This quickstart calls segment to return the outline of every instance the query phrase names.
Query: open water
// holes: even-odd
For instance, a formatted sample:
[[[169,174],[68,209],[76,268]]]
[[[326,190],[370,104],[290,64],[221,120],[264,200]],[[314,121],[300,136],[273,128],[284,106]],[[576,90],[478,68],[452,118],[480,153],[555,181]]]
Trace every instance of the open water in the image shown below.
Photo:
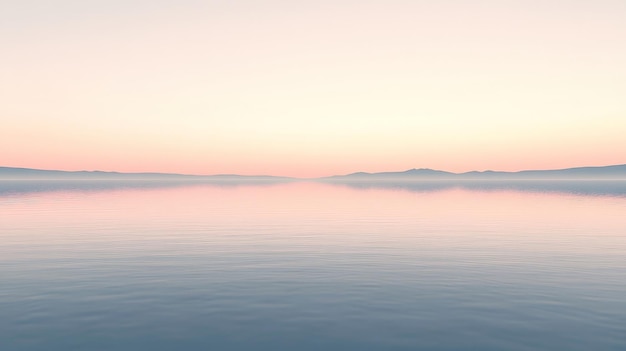
[[[626,182],[539,182],[450,184],[445,182],[328,184],[309,182],[275,183],[199,183],[95,181],[54,182],[4,181],[0,183],[0,350],[134,350],[626,350]]]

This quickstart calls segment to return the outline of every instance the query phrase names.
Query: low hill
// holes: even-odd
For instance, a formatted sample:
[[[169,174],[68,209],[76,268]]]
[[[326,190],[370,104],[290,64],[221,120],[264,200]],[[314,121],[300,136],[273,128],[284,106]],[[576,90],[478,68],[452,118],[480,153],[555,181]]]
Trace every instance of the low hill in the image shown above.
[[[586,179],[593,180],[609,179],[620,180],[626,180],[626,165],[612,165],[614,166],[591,167],[583,167],[553,170],[527,170],[515,172],[487,171],[474,171],[462,173],[455,173],[437,170],[427,169],[414,169],[398,172],[388,172],[372,173],[360,172],[323,178],[323,180],[332,181],[348,181],[391,180],[395,181],[402,180],[556,180],[560,179],[565,180],[582,180]]]
[[[164,173],[127,173],[115,172],[93,171],[73,171],[45,170],[25,168],[4,167],[0,167],[0,179],[9,180],[200,180],[223,181],[235,180],[239,181],[246,180],[276,180],[274,181],[290,179],[285,177],[261,176],[223,175],[195,175]]]

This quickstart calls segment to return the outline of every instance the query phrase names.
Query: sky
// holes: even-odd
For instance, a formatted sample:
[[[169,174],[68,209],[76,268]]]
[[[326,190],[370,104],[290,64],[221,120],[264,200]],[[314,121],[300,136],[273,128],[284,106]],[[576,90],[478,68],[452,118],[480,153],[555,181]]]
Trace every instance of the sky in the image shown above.
[[[0,0],[0,166],[71,170],[146,171],[203,174],[263,174],[310,177],[356,172],[399,171],[414,168],[430,168],[450,171],[546,169],[626,163],[626,0],[439,0],[320,0],[314,1],[284,0],[168,0]]]

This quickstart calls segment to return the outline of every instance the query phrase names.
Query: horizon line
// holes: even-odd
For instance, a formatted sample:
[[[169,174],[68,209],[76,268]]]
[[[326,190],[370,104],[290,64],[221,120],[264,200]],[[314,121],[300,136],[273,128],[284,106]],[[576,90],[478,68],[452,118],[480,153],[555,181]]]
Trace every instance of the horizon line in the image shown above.
[[[593,168],[591,169],[621,166],[626,166],[626,164],[612,164],[600,166],[581,166],[552,169],[524,169],[513,171],[501,171],[489,169],[483,170],[473,170],[462,172],[454,172],[430,168],[413,168],[397,171],[389,171],[371,172],[359,171],[343,174],[337,174],[315,177],[305,177],[287,176],[267,174],[252,174],[252,175],[232,173],[204,174],[176,173],[153,171],[125,172],[116,171],[94,170],[75,170],[47,169],[23,167],[0,166],[0,169],[6,169],[25,170],[72,173],[100,173],[126,175],[166,175],[196,177],[266,177],[307,180],[308,179],[321,179],[354,175],[371,175],[391,173],[403,173],[413,171],[432,171],[446,173],[453,175],[462,175],[472,173],[504,173],[511,174],[531,171],[535,172],[550,171],[559,171],[589,168]]]

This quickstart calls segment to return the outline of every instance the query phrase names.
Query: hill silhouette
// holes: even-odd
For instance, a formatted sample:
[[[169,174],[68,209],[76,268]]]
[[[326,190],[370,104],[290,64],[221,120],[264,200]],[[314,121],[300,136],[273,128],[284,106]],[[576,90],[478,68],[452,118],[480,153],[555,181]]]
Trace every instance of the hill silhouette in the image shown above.
[[[626,164],[618,165],[594,167],[582,167],[552,170],[526,170],[514,172],[492,171],[473,171],[462,173],[456,173],[425,168],[413,169],[397,172],[380,172],[376,173],[358,172],[345,175],[338,175],[312,179],[308,180],[329,181],[383,181],[387,180],[398,181],[431,180],[586,180],[626,180]],[[252,176],[232,174],[198,175],[167,173],[131,173],[96,171],[69,171],[6,167],[0,167],[0,179],[23,180],[178,180],[235,181],[277,181],[294,180],[298,178],[264,175]]]
[[[400,180],[510,180],[582,180],[586,179],[593,180],[609,179],[616,180],[626,180],[626,165],[611,165],[613,166],[589,167],[582,167],[552,170],[526,170],[515,172],[491,171],[473,171],[462,173],[455,173],[437,170],[423,168],[419,169],[414,169],[398,172],[386,172],[372,173],[360,172],[343,175],[333,176],[324,178],[324,180],[331,181],[341,181]]]
[[[262,175],[256,176],[249,176],[229,174],[207,175],[197,175],[166,173],[128,173],[116,172],[94,171],[71,171],[47,170],[24,168],[4,167],[0,167],[0,179],[21,180],[178,180],[176,181],[191,180],[224,181],[240,181],[244,180],[267,181],[277,181],[291,179],[287,177],[278,177]]]

